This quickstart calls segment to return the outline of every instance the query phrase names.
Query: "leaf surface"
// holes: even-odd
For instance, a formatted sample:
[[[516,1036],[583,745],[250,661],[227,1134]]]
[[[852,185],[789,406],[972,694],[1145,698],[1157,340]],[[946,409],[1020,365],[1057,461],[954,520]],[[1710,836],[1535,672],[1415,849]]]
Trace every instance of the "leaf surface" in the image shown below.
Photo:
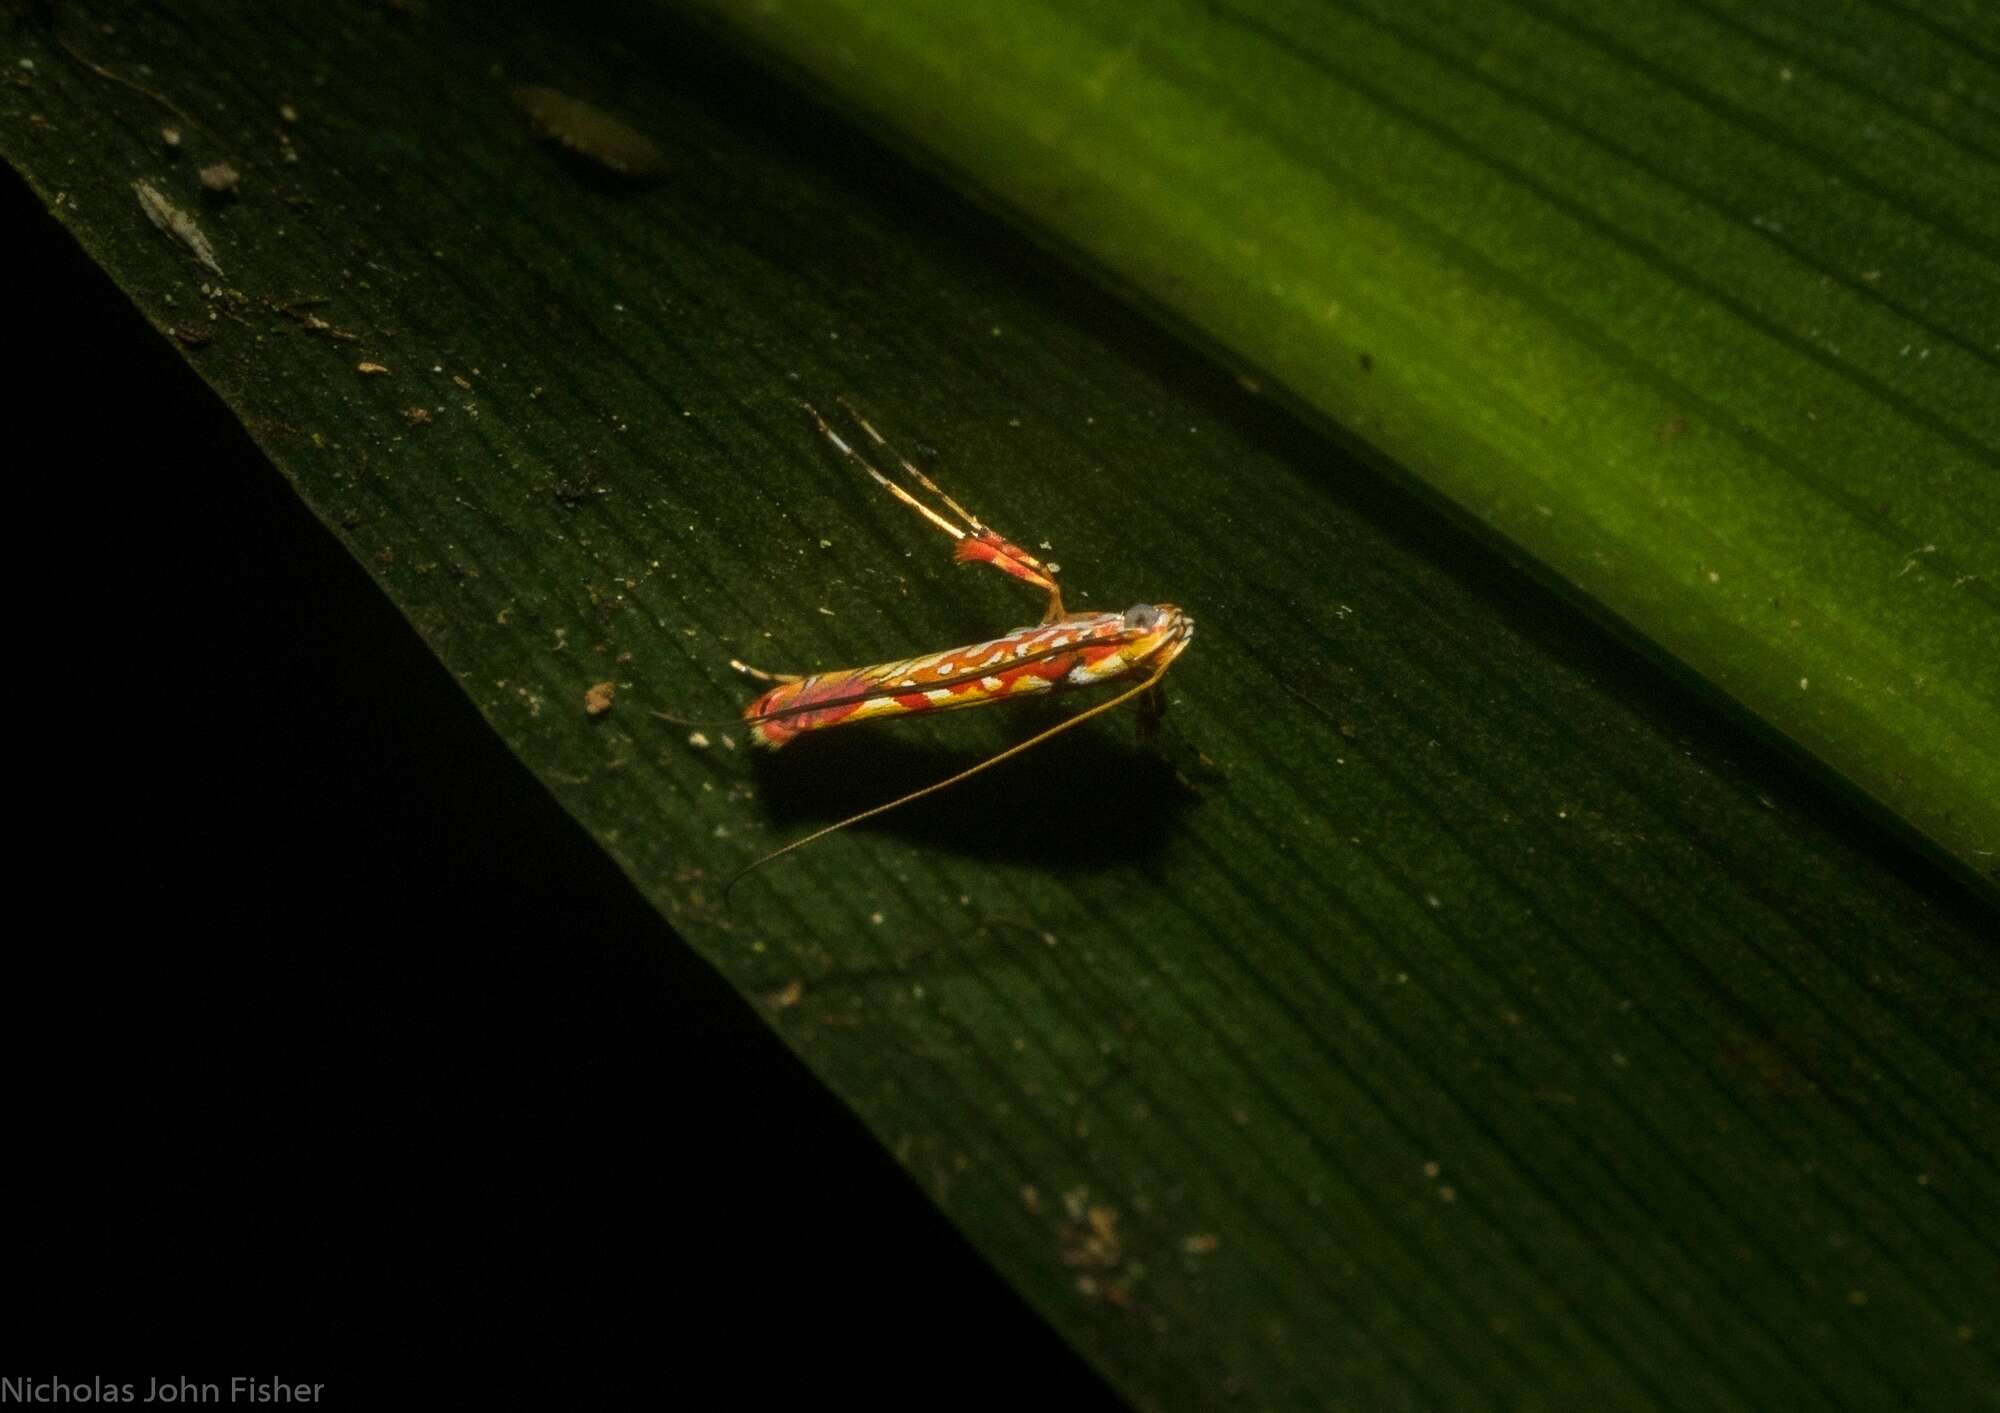
[[[376,577],[501,736],[639,887],[853,1108],[1000,1270],[1135,1403],[1494,1407],[1962,1406],[1994,1391],[1996,1151],[1993,913],[1878,836],[1678,676],[1608,637],[1426,498],[1244,389],[819,109],[649,9],[565,20],[541,9],[234,12],[206,7],[133,16],[113,33],[22,30],[25,67],[0,92],[4,155],[256,435],[278,469]],[[751,875],[724,907],[720,880],[785,839],[955,771],[1056,717],[1030,707],[847,730],[754,757],[729,719],[747,695],[726,659],[807,672],[972,641],[1035,617],[1039,603],[993,574],[952,567],[945,541],[830,452],[797,405],[845,397],[1004,533],[1061,562],[1076,607],[1173,600],[1197,619],[1157,756],[1105,719],[983,777]],[[652,140],[670,171],[643,185],[539,138],[509,96],[516,81],[571,94]],[[1373,367],[1349,359],[1356,431],[1423,424],[1417,311],[1383,279]],[[1515,401],[1480,435],[1444,422],[1429,444],[1531,460],[1537,418]],[[131,183],[144,179],[203,228],[222,278],[141,210]],[[192,117],[178,156],[161,148],[161,105],[66,55],[65,39]],[[1643,379],[1576,394],[1566,427],[1647,406]],[[226,156],[244,173],[233,201],[204,198],[192,168]],[[1440,354],[1476,365],[1494,349],[1433,328]],[[1645,444],[1654,459],[1714,435],[1694,430]],[[1928,559],[1907,577],[1942,596]]]

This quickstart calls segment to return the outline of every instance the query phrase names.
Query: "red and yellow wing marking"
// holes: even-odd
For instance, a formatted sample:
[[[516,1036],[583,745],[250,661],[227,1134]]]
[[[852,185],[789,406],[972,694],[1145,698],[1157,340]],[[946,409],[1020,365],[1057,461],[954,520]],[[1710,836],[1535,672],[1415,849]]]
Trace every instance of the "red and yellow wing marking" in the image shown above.
[[[1173,605],[1141,605],[1125,613],[1076,614],[992,640],[911,659],[811,675],[775,686],[744,708],[753,742],[775,750],[804,732],[864,720],[986,705],[1024,695],[1098,685],[1150,672],[1180,652],[1193,632],[1191,622]]]

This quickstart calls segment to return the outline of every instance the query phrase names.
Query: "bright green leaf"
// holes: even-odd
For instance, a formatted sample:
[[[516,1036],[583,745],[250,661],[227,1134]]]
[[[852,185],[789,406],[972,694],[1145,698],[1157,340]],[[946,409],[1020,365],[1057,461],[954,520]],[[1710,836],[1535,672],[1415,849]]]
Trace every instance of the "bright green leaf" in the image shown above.
[[[1989,95],[2000,86],[1989,5],[1931,19],[1880,6],[1598,5],[1576,0],[1409,0],[959,4],[807,0],[771,5],[708,3],[1268,379],[1312,404],[1799,743],[1989,881],[2000,868],[2000,179]]]

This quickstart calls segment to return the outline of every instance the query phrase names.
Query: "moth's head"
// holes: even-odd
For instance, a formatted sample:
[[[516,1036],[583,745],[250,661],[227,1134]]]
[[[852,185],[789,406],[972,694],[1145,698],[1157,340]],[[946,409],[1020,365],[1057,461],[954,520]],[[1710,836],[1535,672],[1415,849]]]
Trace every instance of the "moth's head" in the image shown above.
[[[1193,621],[1183,610],[1172,604],[1136,604],[1122,615],[1121,632],[1125,645],[1125,657],[1129,660],[1158,664],[1162,653],[1165,661],[1170,661],[1184,650],[1193,633]]]

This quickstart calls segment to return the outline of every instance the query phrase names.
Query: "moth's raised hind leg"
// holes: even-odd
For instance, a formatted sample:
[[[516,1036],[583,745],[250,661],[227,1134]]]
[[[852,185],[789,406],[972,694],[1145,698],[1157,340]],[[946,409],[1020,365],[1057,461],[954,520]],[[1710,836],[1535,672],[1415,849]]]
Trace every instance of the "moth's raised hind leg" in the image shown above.
[[[1049,602],[1043,621],[1048,622],[1064,616],[1060,591],[1054,579],[1055,570],[989,528],[940,489],[926,474],[898,454],[896,460],[923,488],[940,499],[963,523],[957,525],[877,470],[866,458],[835,432],[813,406],[803,404],[821,432],[843,455],[854,461],[888,491],[956,541],[955,558],[962,562],[988,562],[1006,574],[1048,592]],[[894,455],[883,436],[843,398],[841,404],[879,449]]]
[[[813,419],[822,435],[844,456],[853,461],[878,483],[898,499],[915,510],[932,524],[957,541],[963,541],[969,531],[952,523],[885,476],[832,428],[811,404],[801,404]]]
[[[1051,600],[1043,621],[1052,621],[1063,616],[1060,592],[1054,580],[1055,570],[989,527],[952,498],[912,462],[893,451],[872,424],[843,398],[840,404],[882,452],[890,454],[919,485],[939,499],[966,524],[970,533],[960,537],[955,557],[962,562],[987,562],[1013,577],[1048,591]]]
[[[836,401],[862,429],[880,450],[894,457],[906,472],[923,488],[941,500],[971,531],[978,532],[987,529],[977,517],[956,502],[919,468],[889,447],[885,439],[859,411],[843,397]]]

